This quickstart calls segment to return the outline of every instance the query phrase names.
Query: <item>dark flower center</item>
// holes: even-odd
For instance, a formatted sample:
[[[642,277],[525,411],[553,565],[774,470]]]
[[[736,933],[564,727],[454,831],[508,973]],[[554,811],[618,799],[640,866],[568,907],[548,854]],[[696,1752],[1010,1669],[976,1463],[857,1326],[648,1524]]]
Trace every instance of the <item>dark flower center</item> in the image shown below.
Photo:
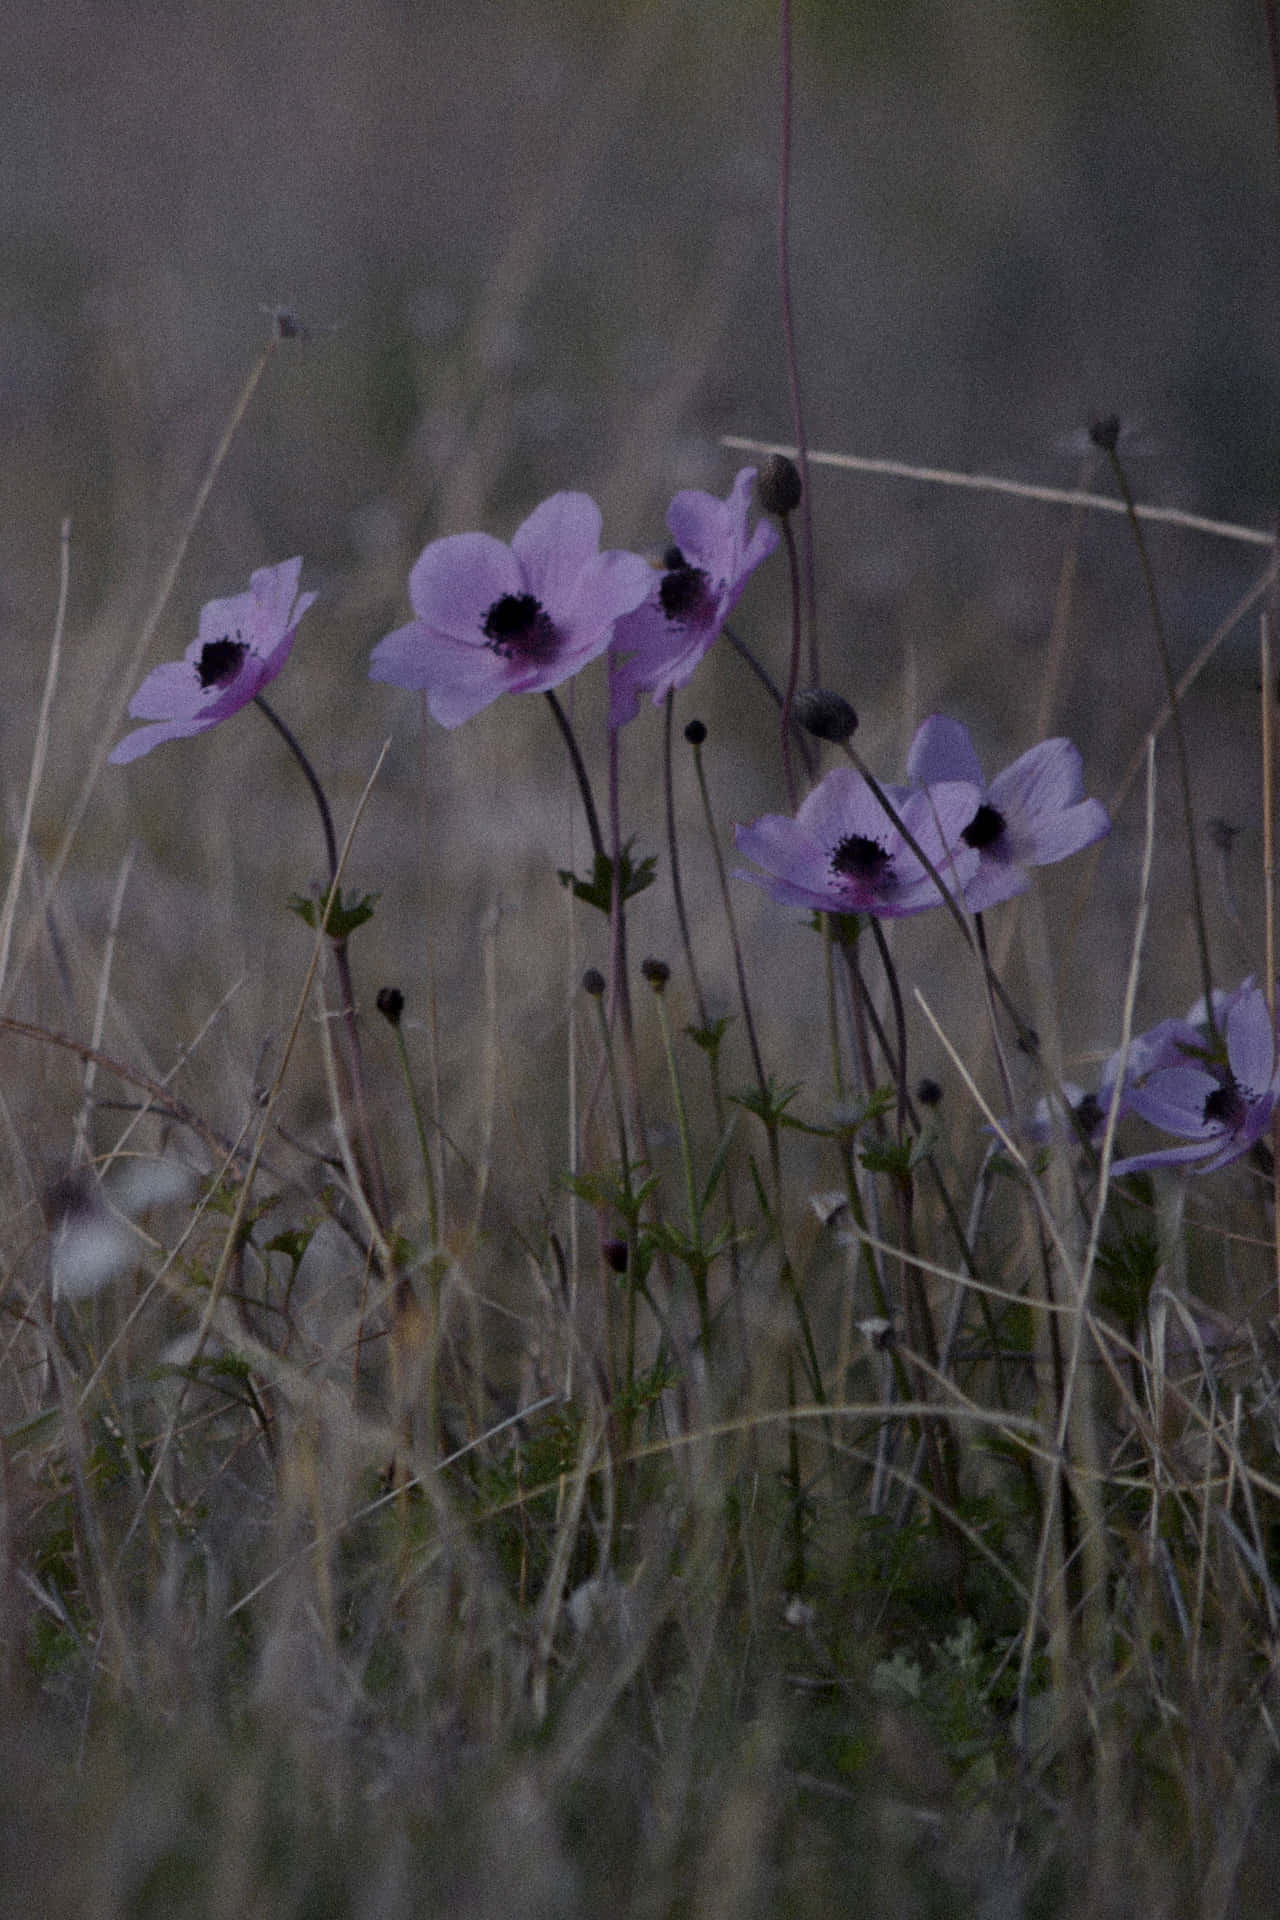
[[[1205,1124],[1218,1123],[1233,1131],[1247,1119],[1247,1101],[1235,1080],[1228,1080],[1225,1084],[1214,1089],[1205,1099],[1202,1117]]]
[[[482,630],[491,649],[502,658],[535,665],[548,662],[554,658],[560,643],[560,634],[534,594],[505,594],[489,607]]]
[[[850,835],[841,841],[831,854],[831,865],[836,874],[872,886],[882,886],[888,881],[892,864],[892,855],[875,839],[862,835]]]
[[[960,836],[968,847],[976,851],[981,851],[992,846],[1005,831],[1006,820],[999,810],[984,801]]]
[[[223,637],[205,644],[196,663],[197,676],[202,690],[225,685],[235,678],[248,651],[248,644],[238,638]]]
[[[663,556],[664,573],[659,588],[659,602],[667,619],[679,623],[687,622],[696,617],[710,600],[709,580],[705,571],[690,564],[677,546],[667,548]]]

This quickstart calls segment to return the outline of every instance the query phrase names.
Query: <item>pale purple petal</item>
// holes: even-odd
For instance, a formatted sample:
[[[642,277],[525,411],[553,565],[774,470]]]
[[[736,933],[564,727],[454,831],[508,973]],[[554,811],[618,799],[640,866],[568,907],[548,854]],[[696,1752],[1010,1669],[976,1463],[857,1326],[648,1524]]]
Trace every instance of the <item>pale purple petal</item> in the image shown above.
[[[1263,992],[1255,988],[1235,1001],[1227,1017],[1226,1032],[1229,1065],[1238,1085],[1254,1095],[1261,1095],[1272,1085],[1276,1074],[1276,1049],[1274,1025]]]
[[[654,571],[642,557],[622,550],[609,550],[594,556],[580,571],[562,603],[559,615],[576,648],[589,642],[592,656],[604,648],[597,644],[603,632],[605,646],[613,639],[615,623],[638,610],[654,589]]]
[[[909,780],[922,787],[941,781],[968,781],[981,790],[984,785],[980,762],[968,731],[961,723],[940,715],[933,715],[926,719],[917,730],[908,753],[907,766]]]
[[[506,595],[519,595],[527,590],[524,574],[511,548],[485,533],[450,535],[429,544],[410,571],[408,596],[423,630],[480,647],[484,647],[483,624],[490,608]]]
[[[156,720],[193,715],[205,705],[212,690],[202,690],[194,665],[185,661],[167,662],[149,672],[131,700],[128,710],[131,719]]]
[[[129,716],[159,723],[134,731],[116,746],[109,758],[113,764],[127,764],[166,740],[189,737],[209,729],[247,705],[279,674],[292,648],[298,623],[317,597],[314,593],[296,594],[302,565],[301,557],[254,571],[246,593],[206,602],[201,610],[196,639],[187,648],[182,661],[165,663],[147,676],[130,703]],[[227,675],[207,686],[201,685],[201,668],[206,648],[230,641],[240,654],[230,651]]]
[[[559,492],[540,504],[520,526],[513,538],[512,549],[525,574],[528,588],[557,621],[571,602],[581,573],[597,558],[602,521],[599,508],[588,495],[576,492]]]

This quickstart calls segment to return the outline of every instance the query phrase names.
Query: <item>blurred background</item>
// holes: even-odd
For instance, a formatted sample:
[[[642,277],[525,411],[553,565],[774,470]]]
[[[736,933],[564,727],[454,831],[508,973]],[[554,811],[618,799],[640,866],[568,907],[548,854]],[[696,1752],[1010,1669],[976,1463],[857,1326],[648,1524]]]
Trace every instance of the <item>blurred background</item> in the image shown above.
[[[407,615],[407,569],[428,537],[481,526],[503,537],[550,491],[580,486],[602,502],[607,544],[659,550],[667,500],[682,485],[725,491],[741,458],[718,445],[722,433],[791,437],[773,251],[779,109],[776,7],[761,0],[471,0],[185,4],[20,3],[6,12],[0,116],[0,729],[8,827],[19,820],[56,596],[59,521],[73,519],[70,618],[34,846],[50,860],[96,747],[117,733],[123,673],[204,469],[278,303],[308,330],[276,355],[220,474],[145,666],[182,653],[205,598],[241,591],[254,567],[302,553],[305,586],[321,590],[274,700],[309,748],[344,826],[384,737],[393,744],[352,860],[351,881],[383,896],[355,954],[364,992],[395,978],[421,1010],[429,949],[446,1022],[445,1094],[463,1104],[481,1069],[463,1024],[489,962],[506,1069],[519,1089],[563,1026],[564,900],[550,872],[586,843],[543,702],[503,701],[454,734],[429,722],[411,697],[367,682],[368,649]],[[1003,0],[798,0],[795,50],[794,291],[811,445],[1075,485],[1090,417],[1114,411],[1134,430],[1131,476],[1139,496],[1265,527],[1275,510],[1279,169],[1262,8],[1253,0]],[[820,470],[814,488],[825,676],[859,707],[864,753],[893,779],[917,720],[940,706],[969,723],[991,774],[1049,730],[1081,744],[1090,791],[1109,801],[1163,698],[1138,567],[1121,520],[1073,525],[1063,511]],[[9,1004],[56,1027],[85,1030],[121,863],[130,853],[107,1042],[142,1065],[165,1066],[236,980],[244,984],[205,1049],[228,1123],[250,1095],[254,1064],[287,1017],[310,949],[279,902],[320,878],[321,847],[305,790],[257,715],[100,776],[53,912]],[[1228,893],[1214,892],[1215,956],[1229,984],[1260,961],[1256,644],[1249,621],[1201,678],[1188,710],[1200,814],[1238,828]],[[1142,824],[1136,795],[1086,882],[1085,920],[1066,959],[1082,874],[1046,875],[1041,955],[1059,956],[1070,1049],[1084,1055],[1114,1044]],[[784,804],[771,713],[719,649],[677,705],[711,725],[708,760],[725,824]],[[1183,666],[1260,571],[1266,552],[1162,531],[1151,542],[1176,664]],[[1197,990],[1171,770],[1163,767],[1161,856],[1144,1018],[1181,1010]],[[763,986],[787,984],[786,1018],[822,1026],[820,969],[793,918],[740,888]],[[658,716],[647,711],[626,736],[624,799],[644,851],[659,851]],[[788,594],[777,562],[740,608],[739,627],[780,672]],[[637,905],[636,951],[675,948],[669,898],[662,884]],[[576,695],[589,758],[603,783],[598,670]],[[914,926],[901,933],[910,978],[937,934]],[[1065,558],[1077,564],[1066,622],[1050,640]],[[716,921],[712,988],[727,998],[732,973]],[[706,856],[690,845],[691,892],[710,896]],[[603,928],[590,927],[581,961],[601,959]]]

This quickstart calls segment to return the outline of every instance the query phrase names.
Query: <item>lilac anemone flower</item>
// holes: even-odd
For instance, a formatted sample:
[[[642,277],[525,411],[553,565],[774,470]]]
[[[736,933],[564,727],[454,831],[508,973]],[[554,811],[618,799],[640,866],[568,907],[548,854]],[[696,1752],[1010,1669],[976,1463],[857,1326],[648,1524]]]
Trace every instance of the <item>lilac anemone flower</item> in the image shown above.
[[[635,718],[644,692],[659,706],[669,691],[686,683],[715,640],[745,587],[749,574],[777,547],[778,531],[765,519],[748,535],[748,519],[756,468],[740,469],[725,501],[699,490],[681,491],[672,500],[666,521],[676,543],[663,554],[663,570],[644,605],[620,621],[614,636],[611,723],[616,728]]]
[[[640,605],[652,587],[653,571],[640,556],[620,551],[598,551],[602,517],[594,502],[582,493],[560,492],[542,503],[519,527],[510,546],[483,532],[448,536],[428,544],[410,572],[409,595],[416,619],[385,637],[373,650],[370,678],[426,693],[432,715],[447,728],[459,725],[506,692],[548,691],[566,680],[608,647],[617,620]]]
[[[1027,889],[1030,883],[1028,868],[1058,861],[1097,842],[1111,829],[1107,811],[1098,801],[1084,798],[1082,763],[1078,750],[1065,737],[1048,740],[1026,752],[986,786],[968,730],[961,724],[935,714],[918,728],[908,755],[908,776],[918,786],[930,786],[939,781],[968,781],[979,789],[979,804],[963,833],[964,842],[980,854],[977,874],[964,890],[969,909],[978,913]]]
[[[201,611],[197,638],[187,649],[183,660],[160,665],[147,676],[129,706],[130,717],[151,722],[127,735],[108,756],[111,764],[129,763],[163,742],[202,733],[239,711],[279,674],[291,650],[299,621],[318,596],[296,592],[303,562],[298,558],[252,572],[249,590],[235,597],[207,602]]]
[[[1223,998],[1226,1060],[1214,1060],[1205,1037],[1193,1026],[1198,1058],[1192,1058],[1185,1042],[1174,1041],[1182,1055],[1182,1064],[1161,1065],[1124,1094],[1124,1105],[1164,1131],[1182,1138],[1187,1144],[1131,1156],[1115,1163],[1112,1170],[1116,1176],[1163,1166],[1189,1165],[1199,1172],[1212,1172],[1245,1154],[1270,1126],[1280,1087],[1275,1025],[1262,990],[1247,981],[1235,994]],[[1161,1023],[1166,1028],[1183,1023]]]
[[[758,874],[737,870],[782,903],[844,914],[861,912],[886,917],[903,917],[942,904],[938,885],[891,820],[863,776],[843,764],[830,771],[807,796],[794,818],[770,814],[734,830],[737,848],[764,871]],[[960,893],[978,870],[978,854],[960,839],[965,823],[972,818],[981,794],[968,782],[942,782],[926,792],[891,787],[887,791],[904,824],[950,890]]]

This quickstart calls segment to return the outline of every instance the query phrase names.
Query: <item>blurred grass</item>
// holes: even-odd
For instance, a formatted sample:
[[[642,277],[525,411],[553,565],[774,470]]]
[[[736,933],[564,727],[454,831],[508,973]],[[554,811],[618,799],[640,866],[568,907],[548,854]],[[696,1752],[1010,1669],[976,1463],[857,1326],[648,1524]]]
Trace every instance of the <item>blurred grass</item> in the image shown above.
[[[981,1585],[976,1649],[958,1626],[935,1534],[880,1525],[813,1491],[813,1615],[783,1616],[789,1507],[771,1447],[717,1455],[714,1500],[677,1458],[636,1473],[622,1584],[602,1587],[596,1635],[538,1615],[540,1583],[568,1540],[570,1589],[585,1589],[609,1521],[593,1497],[580,1535],[566,1518],[576,1457],[601,1415],[588,1382],[568,1437],[552,1420],[482,1448],[449,1493],[376,1509],[390,1452],[379,1347],[351,1404],[351,1249],[327,1220],[295,1276],[288,1362],[267,1384],[278,1454],[236,1371],[201,1376],[172,1464],[144,1495],[225,1216],[187,1247],[179,1299],[90,1304],[53,1381],[32,1314],[48,1255],[44,1203],[70,1152],[81,1084],[75,1060],[6,1042],[7,1347],[3,1652],[11,1760],[0,1787],[0,1906],[50,1915],[529,1913],[1082,1913],[1265,1911],[1280,1830],[1252,1708],[1271,1644],[1229,1540],[1202,1548],[1218,1609],[1197,1671],[1135,1520],[1115,1514],[1114,1686],[1094,1712],[1098,1774],[1083,1770],[1085,1693],[1041,1707],[1063,1745],[1028,1795],[1006,1767],[1014,1604],[1007,1583]],[[541,703],[506,702],[449,735],[365,680],[368,647],[404,616],[406,568],[427,537],[480,524],[505,537],[538,497],[582,485],[603,501],[609,544],[660,547],[663,508],[678,485],[726,486],[722,431],[787,435],[771,233],[776,137],[775,8],[759,4],[284,5],[18,7],[0,85],[0,705],[7,819],[17,824],[54,600],[59,520],[73,516],[73,617],[35,848],[48,861],[178,528],[275,302],[294,306],[312,336],[278,355],[217,485],[157,640],[157,659],[184,648],[203,601],[296,551],[322,594],[277,691],[347,818],[384,734],[395,742],[350,874],[383,901],[355,951],[363,996],[398,981],[422,1074],[434,983],[444,1112],[471,1162],[490,1154],[486,1210],[451,1302],[452,1439],[467,1446],[567,1365],[544,1228],[569,1138],[564,1066],[572,979],[604,954],[601,927],[569,930],[553,871],[584,838]],[[1059,437],[1114,406],[1164,443],[1138,479],[1156,497],[1261,523],[1274,508],[1275,168],[1256,12],[1171,5],[798,6],[795,284],[813,443],[1072,482]],[[310,946],[282,903],[322,871],[306,794],[254,714],[103,780],[12,1010],[81,1036],[90,1030],[118,864],[138,845],[113,958],[104,1045],[144,1071],[165,1072],[234,983],[243,981],[177,1083],[213,1127],[238,1134],[289,1021]],[[989,771],[1030,743],[1068,525],[1048,514],[822,475],[815,493],[828,677],[858,704],[867,756],[894,776],[916,720],[939,705],[969,720]],[[1049,729],[1072,733],[1104,798],[1161,700],[1125,530],[1088,525]],[[1073,1055],[1113,1043],[1142,822],[1119,820],[1073,970],[1050,992]],[[816,1078],[826,1039],[814,937],[752,894],[738,902],[770,1057]],[[1257,870],[1256,795],[1238,746],[1255,729],[1256,671],[1242,642],[1208,673],[1189,706],[1201,811],[1240,825],[1239,869]],[[780,805],[771,717],[717,653],[679,706],[703,717],[722,822]],[[1165,535],[1154,546],[1180,661],[1249,582],[1252,561]],[[1152,1018],[1193,997],[1179,847],[1164,834],[1153,924]],[[822,1154],[792,1141],[797,1241],[825,1348],[839,1341],[845,1267],[806,1212]],[[378,1113],[408,1231],[421,1204],[388,1035],[368,1033]],[[993,1448],[968,1516],[1017,1565],[1035,1533]],[[690,835],[687,880],[714,1004],[730,1004],[732,977],[706,853]],[[627,811],[655,852],[656,715],[626,737]],[[272,1345],[284,1259],[237,1274],[254,1336]],[[290,1162],[279,1226],[308,1232],[325,1213],[319,1170]],[[321,1076],[310,1056],[290,1088],[287,1121],[308,1142],[328,1134]],[[785,597],[778,578],[753,585],[745,624],[777,662]],[[636,902],[632,951],[675,953],[663,887]],[[1240,1305],[1233,1252],[1190,1237],[1193,1272]],[[1011,1271],[1031,1257],[1018,1210],[993,1203],[990,1236]],[[901,929],[903,977],[938,980],[935,928]],[[1201,1549],[1187,1505],[1160,1538],[1185,1582]],[[1259,905],[1245,893],[1245,940],[1217,926],[1236,978],[1259,950]],[[1076,888],[1068,872],[1040,881],[1052,953]],[[959,1032],[975,1017],[968,984],[940,989]],[[767,1361],[778,1314],[758,1301],[749,1331]],[[82,1365],[120,1339],[99,1391]],[[589,734],[603,695],[590,683],[576,696]],[[455,1219],[473,1191],[457,1157]]]

